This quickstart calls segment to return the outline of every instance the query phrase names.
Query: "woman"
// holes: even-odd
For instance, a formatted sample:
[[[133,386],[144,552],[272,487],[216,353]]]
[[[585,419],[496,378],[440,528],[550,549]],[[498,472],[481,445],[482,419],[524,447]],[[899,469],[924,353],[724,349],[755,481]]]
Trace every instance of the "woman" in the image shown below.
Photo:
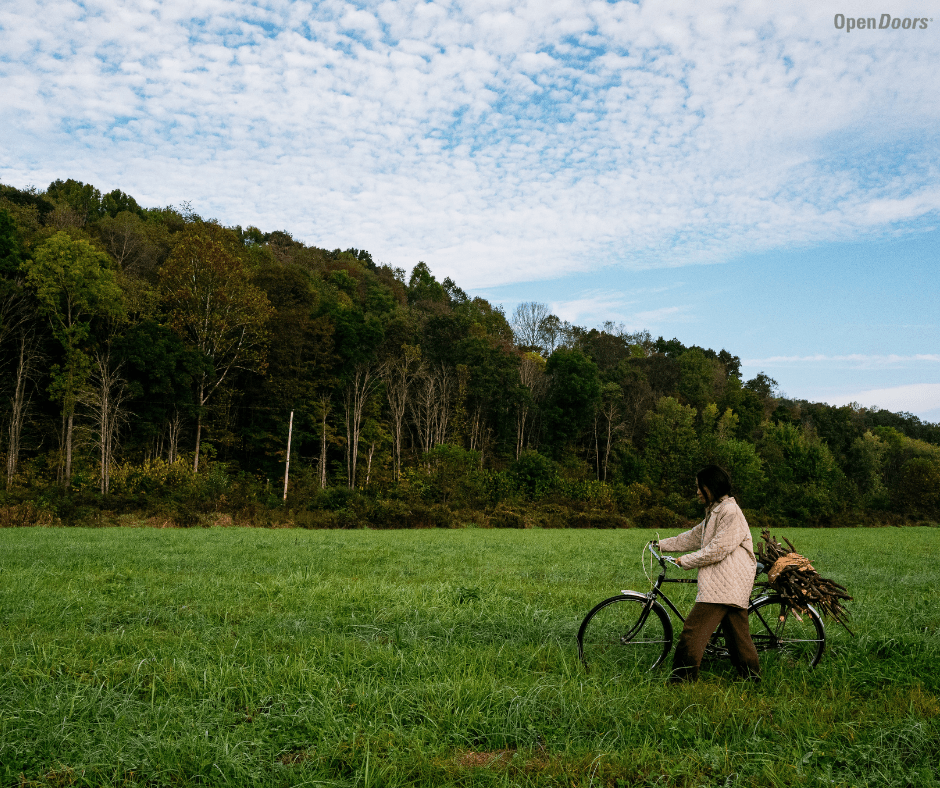
[[[743,513],[730,493],[731,485],[729,475],[716,465],[709,465],[697,473],[698,497],[707,506],[705,519],[689,531],[674,537],[661,540],[658,547],[665,552],[695,550],[676,561],[684,570],[699,568],[697,599],[686,620],[675,651],[670,682],[697,681],[705,648],[713,632],[720,626],[731,658],[741,676],[754,680],[759,680],[758,656],[749,633],[747,608],[755,577],[756,563],[750,531]]]

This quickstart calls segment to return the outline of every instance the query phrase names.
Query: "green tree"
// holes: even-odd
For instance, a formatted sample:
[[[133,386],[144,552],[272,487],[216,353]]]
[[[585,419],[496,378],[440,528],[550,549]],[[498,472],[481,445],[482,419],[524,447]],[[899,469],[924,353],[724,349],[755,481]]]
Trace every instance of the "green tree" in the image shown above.
[[[228,233],[213,225],[197,224],[185,231],[160,273],[160,283],[173,328],[202,355],[205,364],[195,381],[195,404],[197,408],[194,471],[198,473],[204,409],[208,401],[235,369],[261,370],[264,366],[266,346],[265,326],[271,314],[271,307],[265,294],[251,282],[250,273],[242,260],[235,255]]]
[[[813,434],[792,424],[765,424],[758,451],[765,464],[768,480],[766,505],[770,513],[793,524],[808,525],[829,521],[844,505],[845,477],[826,444]]]
[[[145,455],[159,457],[165,452],[169,463],[175,462],[178,454],[180,432],[185,416],[192,411],[192,384],[205,362],[195,349],[186,346],[176,332],[152,319],[143,319],[130,324],[116,342],[116,349],[122,360],[132,406],[138,444],[144,444]]]
[[[24,292],[22,286],[22,272],[21,267],[24,257],[18,231],[14,220],[8,211],[0,208],[0,345],[24,318]]]
[[[69,179],[65,181],[59,180],[53,181],[46,190],[46,196],[60,207],[69,211],[75,224],[80,227],[84,227],[88,222],[96,220],[104,215],[100,191],[91,184],[87,184],[73,179]]]
[[[721,412],[731,409],[738,418],[736,437],[742,440],[754,441],[760,426],[765,419],[765,406],[761,395],[748,388],[744,388],[737,377],[728,377],[724,393],[717,403]]]
[[[720,396],[724,382],[724,366],[715,358],[710,358],[699,348],[693,348],[679,355],[678,360],[680,371],[679,392],[686,402],[698,410],[704,409],[707,404],[715,402]]]
[[[123,312],[122,292],[116,281],[108,255],[83,240],[73,240],[63,231],[54,235],[36,250],[34,257],[23,264],[27,282],[34,291],[43,313],[48,317],[54,334],[64,350],[62,363],[52,366],[52,395],[62,403],[62,445],[65,453],[60,464],[60,481],[67,488],[71,481],[74,419],[77,397],[93,364],[88,352],[92,320],[99,317],[118,318]]]
[[[691,495],[694,475],[701,461],[701,450],[695,430],[696,410],[690,406],[683,405],[672,397],[663,397],[658,400],[654,409],[647,414],[647,430],[644,457],[650,480],[666,494]]]
[[[431,302],[444,304],[448,302],[448,294],[444,287],[435,279],[427,265],[423,262],[419,262],[411,272],[408,288],[408,301],[412,304],[424,302]]]
[[[753,443],[737,439],[738,418],[730,409],[726,409],[719,419],[717,405],[710,404],[701,412],[701,425],[700,438],[703,464],[714,463],[725,469],[731,476],[734,493],[741,505],[756,508],[763,500],[766,483],[766,476],[763,469],[763,463]]]
[[[849,477],[856,485],[861,494],[863,506],[878,509],[886,509],[889,503],[887,491],[884,481],[884,463],[888,445],[880,438],[868,430],[861,436],[856,438],[849,449],[846,470]]]
[[[21,237],[15,220],[7,210],[0,208],[0,372],[12,385],[9,398],[8,429],[6,487],[10,487],[14,481],[18,467],[22,432],[29,404],[27,385],[38,365],[40,336],[35,315],[35,304],[28,289],[24,286],[22,264],[25,256]]]
[[[897,490],[898,502],[903,510],[922,517],[936,518],[940,512],[940,458],[921,457],[910,458],[901,468]]]
[[[549,357],[545,370],[551,381],[543,409],[543,422],[545,426],[545,443],[557,459],[591,428],[595,411],[600,400],[601,386],[597,368],[593,361],[578,350],[559,348]]]
[[[111,217],[115,217],[122,212],[128,212],[139,216],[143,216],[143,211],[134,198],[119,189],[115,189],[101,197],[101,213]]]

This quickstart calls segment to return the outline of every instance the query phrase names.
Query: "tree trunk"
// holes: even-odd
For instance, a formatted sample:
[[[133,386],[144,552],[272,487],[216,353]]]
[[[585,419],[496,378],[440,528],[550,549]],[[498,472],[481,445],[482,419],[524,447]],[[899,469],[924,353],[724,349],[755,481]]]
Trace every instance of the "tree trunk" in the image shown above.
[[[445,442],[450,418],[450,402],[453,392],[453,375],[443,364],[440,368],[427,370],[420,376],[420,386],[412,400],[412,413],[417,429],[422,451],[426,453],[436,446]]]
[[[320,489],[326,489],[327,485],[327,420],[329,409],[330,397],[320,397],[321,415],[321,448],[319,465],[320,463]]]
[[[65,446],[66,424],[66,415],[63,410],[61,417],[62,420],[59,435],[59,447],[57,459],[57,485],[63,487],[64,475],[64,456]]]
[[[471,451],[475,450],[479,447],[482,449],[484,424],[484,417],[483,404],[475,409],[471,418],[470,431],[470,445],[469,447]]]
[[[120,422],[125,416],[122,407],[125,392],[123,380],[119,377],[120,365],[112,369],[110,347],[96,352],[95,357],[97,368],[97,386],[95,391],[90,392],[91,396],[89,403],[96,417],[99,439],[101,470],[100,477],[100,490],[103,495],[107,495],[110,487],[110,469],[116,447]]]
[[[376,443],[373,441],[370,446],[367,463],[367,473],[366,477],[365,486],[368,487],[370,482],[372,460]]]
[[[287,445],[284,482],[283,499],[286,502],[288,490],[289,470],[292,432],[292,425],[294,412],[292,410],[290,414],[290,418]]]
[[[65,464],[63,482],[64,489],[68,489],[70,486],[72,470],[72,452],[74,425],[74,404],[67,415],[65,439]]]
[[[613,418],[609,418],[607,424],[607,438],[603,468],[603,479],[606,483],[609,463],[609,457],[612,443],[613,423]]]
[[[515,457],[518,460],[524,447],[524,442],[525,424],[528,413],[528,406],[520,405],[517,411],[517,437]]]
[[[420,360],[420,348],[403,345],[401,357],[387,362],[382,368],[381,375],[385,383],[391,418],[393,438],[393,474],[396,481],[400,478],[401,470],[403,427],[413,381],[423,370],[423,364]]]
[[[196,437],[194,463],[194,473],[198,473],[200,454],[203,407],[205,400],[204,396],[205,392],[205,383],[203,379],[200,383],[198,403]]]
[[[176,463],[178,456],[178,447],[182,421],[181,413],[176,409],[172,418],[168,420],[167,424],[168,442],[168,460],[170,464]]]
[[[597,480],[601,481],[601,473],[600,454],[598,432],[598,423],[599,413],[595,412],[593,423],[594,438],[595,444],[595,453],[596,475]]]
[[[12,487],[18,468],[18,462],[23,425],[30,400],[26,398],[26,383],[38,358],[38,354],[35,348],[35,336],[22,331],[20,335],[20,345],[13,397],[11,401],[11,415],[9,427],[9,448],[7,458],[7,477],[6,486],[8,490]]]
[[[375,385],[372,366],[368,364],[357,364],[353,376],[346,389],[345,406],[345,414],[347,445],[347,467],[348,485],[351,490],[355,488],[357,470],[358,448],[364,409],[368,399]]]

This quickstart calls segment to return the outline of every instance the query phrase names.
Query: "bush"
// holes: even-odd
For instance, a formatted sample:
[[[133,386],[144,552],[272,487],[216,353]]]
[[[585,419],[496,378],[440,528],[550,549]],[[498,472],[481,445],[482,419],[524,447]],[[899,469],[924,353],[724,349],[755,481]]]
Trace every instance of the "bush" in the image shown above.
[[[653,493],[647,485],[638,482],[634,482],[628,485],[619,484],[612,486],[612,495],[619,511],[623,514],[630,516],[650,506],[653,500]]]
[[[479,469],[481,456],[479,451],[467,451],[462,448],[445,444],[437,446],[425,454],[423,459],[429,469],[425,497],[445,505],[450,504],[474,506],[482,503],[485,496],[485,485]]]
[[[381,529],[409,528],[413,519],[411,507],[406,502],[398,500],[379,500],[374,503],[367,515],[367,519],[370,526]]]
[[[589,508],[596,508],[613,509],[615,505],[611,487],[607,483],[595,480],[579,480],[557,479],[553,489],[554,497],[572,504],[582,504]]]
[[[669,529],[686,527],[688,524],[688,519],[663,506],[657,506],[638,514],[634,519],[637,525],[642,528],[661,529]]]
[[[766,425],[758,449],[765,464],[768,481],[767,485],[766,508],[771,515],[791,525],[816,525],[828,522],[843,507],[847,492],[847,481],[826,444],[813,435],[792,424],[780,423]]]
[[[526,450],[510,465],[509,474],[519,491],[530,500],[538,500],[552,488],[557,478],[557,466],[552,460],[533,450]]]
[[[488,523],[491,527],[498,528],[525,528],[525,517],[516,509],[501,503],[496,508],[491,515]]]
[[[0,528],[43,526],[50,526],[54,524],[55,518],[52,512],[46,509],[40,508],[30,501],[26,501],[17,504],[13,503],[0,507]]]
[[[926,517],[936,517],[940,508],[940,464],[925,457],[916,457],[905,462],[900,471],[897,488],[898,508],[915,515]]]
[[[590,510],[572,513],[568,522],[568,528],[591,528],[604,529],[627,528],[632,527],[632,523],[621,515],[602,510]]]

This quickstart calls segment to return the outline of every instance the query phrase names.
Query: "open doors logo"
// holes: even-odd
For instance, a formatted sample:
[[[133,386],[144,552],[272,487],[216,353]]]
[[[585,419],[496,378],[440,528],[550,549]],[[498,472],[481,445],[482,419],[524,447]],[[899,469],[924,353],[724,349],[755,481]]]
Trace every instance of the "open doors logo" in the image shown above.
[[[834,21],[834,28],[848,32],[854,30],[900,30],[927,29],[929,24],[933,22],[933,18],[908,18],[894,17],[886,13],[877,18],[873,17],[848,17],[843,14],[835,14]]]

